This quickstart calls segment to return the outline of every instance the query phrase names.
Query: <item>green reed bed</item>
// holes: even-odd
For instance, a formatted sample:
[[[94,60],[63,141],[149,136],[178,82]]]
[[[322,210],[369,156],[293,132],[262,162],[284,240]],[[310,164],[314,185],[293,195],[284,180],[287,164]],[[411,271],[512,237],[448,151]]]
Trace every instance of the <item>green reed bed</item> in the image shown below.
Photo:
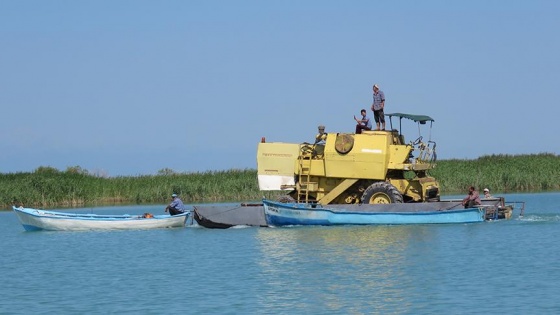
[[[545,191],[560,191],[560,156],[548,153],[526,155],[488,155],[472,160],[446,160],[438,161],[436,169],[430,172],[439,182],[443,193],[453,193],[466,192],[468,187],[472,185],[481,190],[487,186],[493,192],[522,192]]]
[[[98,204],[136,204],[169,203],[171,193],[178,193],[185,203],[208,202],[245,201],[262,199],[263,195],[258,189],[256,175],[256,170],[241,170],[211,171],[195,173],[156,175],[104,178],[90,175],[85,172],[78,173],[67,171],[63,172],[49,167],[41,167],[34,172],[28,173],[20,173],[0,174],[0,202],[5,208],[15,204],[23,204],[27,206],[48,207],[60,206],[65,207]]]
[[[178,174],[168,170],[158,175],[150,175],[106,178],[91,175],[85,170],[75,166],[63,171],[48,167],[41,167],[33,172],[0,174],[0,203],[3,209],[7,209],[13,204],[22,204],[35,207],[70,207],[88,205],[117,204],[164,204],[169,202],[171,193],[178,193],[185,203],[220,202],[246,202],[257,201],[264,197],[275,198],[283,192],[262,192],[258,190],[257,171],[253,169],[199,172]],[[528,155],[491,155],[472,160],[463,160],[455,159],[438,161],[436,169],[430,172],[439,182],[443,194],[456,194],[466,192],[468,186],[472,185],[481,190],[487,186],[493,193],[547,191],[560,191],[560,156],[547,153]]]

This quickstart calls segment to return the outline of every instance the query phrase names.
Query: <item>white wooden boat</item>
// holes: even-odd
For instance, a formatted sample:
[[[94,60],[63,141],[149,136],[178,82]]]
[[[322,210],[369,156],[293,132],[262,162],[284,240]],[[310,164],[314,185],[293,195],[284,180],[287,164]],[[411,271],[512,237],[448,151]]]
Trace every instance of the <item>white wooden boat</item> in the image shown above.
[[[190,212],[172,216],[168,214],[162,215],[153,215],[149,214],[139,215],[108,215],[88,214],[59,212],[19,207],[12,206],[15,213],[26,231],[36,231],[40,230],[57,231],[109,230],[122,230],[145,229],[184,227]]]

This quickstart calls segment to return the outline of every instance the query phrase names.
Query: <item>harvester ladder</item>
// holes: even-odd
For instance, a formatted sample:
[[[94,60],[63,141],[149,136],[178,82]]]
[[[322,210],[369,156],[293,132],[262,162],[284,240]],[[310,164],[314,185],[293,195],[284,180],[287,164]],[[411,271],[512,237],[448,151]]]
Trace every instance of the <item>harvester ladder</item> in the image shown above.
[[[299,162],[298,182],[297,203],[303,202],[308,203],[309,201],[309,190],[310,192],[309,186],[316,183],[310,182],[311,176],[311,155],[309,155],[307,159],[304,159],[304,155],[300,154],[298,158]]]

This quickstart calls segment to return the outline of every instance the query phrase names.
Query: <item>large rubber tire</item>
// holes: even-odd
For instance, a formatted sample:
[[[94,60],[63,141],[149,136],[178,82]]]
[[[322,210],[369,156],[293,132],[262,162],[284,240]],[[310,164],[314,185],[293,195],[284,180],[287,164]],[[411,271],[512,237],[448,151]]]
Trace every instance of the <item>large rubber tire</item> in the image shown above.
[[[399,203],[403,203],[403,198],[401,194],[396,187],[386,182],[376,182],[371,185],[366,189],[362,195],[361,200],[361,204],[380,204]]]

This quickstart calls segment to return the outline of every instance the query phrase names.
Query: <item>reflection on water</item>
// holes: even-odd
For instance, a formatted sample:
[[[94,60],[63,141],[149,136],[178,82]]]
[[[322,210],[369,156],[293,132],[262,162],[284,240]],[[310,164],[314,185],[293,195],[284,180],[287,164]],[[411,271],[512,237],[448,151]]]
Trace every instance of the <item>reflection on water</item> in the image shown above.
[[[498,221],[463,225],[298,227],[284,228],[237,228],[222,230],[196,228],[108,232],[25,232],[13,212],[0,212],[0,264],[3,268],[0,314],[47,314],[54,313],[99,314],[103,313],[154,314],[464,314],[560,314],[560,270],[558,266],[560,255],[560,193],[507,195],[508,200],[527,201],[525,216],[508,221]],[[81,211],[138,214],[146,212],[162,213],[162,206],[81,209]]]
[[[406,271],[408,255],[415,252],[411,247],[420,239],[429,239],[434,237],[434,230],[421,226],[371,226],[357,227],[344,226],[340,227],[304,227],[259,229],[256,236],[262,256],[258,264],[261,269],[262,276],[267,277],[269,286],[261,302],[265,308],[277,307],[304,308],[313,305],[322,305],[326,311],[364,312],[374,309],[381,312],[380,305],[389,306],[393,312],[396,306],[404,311],[410,303],[406,293],[407,284],[413,281]],[[320,288],[311,291],[306,288]]]

